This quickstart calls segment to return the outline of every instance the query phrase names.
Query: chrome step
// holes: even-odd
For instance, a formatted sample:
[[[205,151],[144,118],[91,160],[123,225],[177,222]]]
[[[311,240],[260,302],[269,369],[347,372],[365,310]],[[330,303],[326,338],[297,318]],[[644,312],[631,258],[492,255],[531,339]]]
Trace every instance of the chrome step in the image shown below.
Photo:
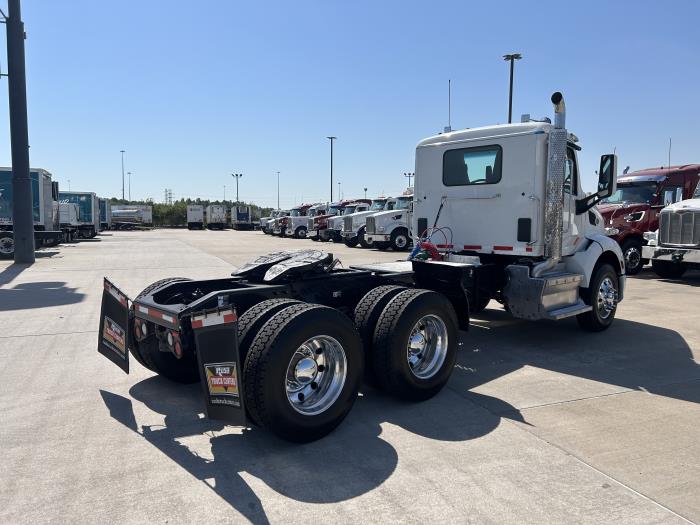
[[[580,301],[576,304],[555,309],[551,310],[547,312],[547,318],[554,320],[558,320],[584,313],[592,310],[592,306],[585,304],[583,301],[579,300]]]

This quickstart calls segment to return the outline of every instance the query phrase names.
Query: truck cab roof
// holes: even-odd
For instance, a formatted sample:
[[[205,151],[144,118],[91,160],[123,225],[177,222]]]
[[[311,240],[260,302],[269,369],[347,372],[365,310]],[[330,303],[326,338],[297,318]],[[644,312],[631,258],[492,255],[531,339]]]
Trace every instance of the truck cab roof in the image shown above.
[[[446,133],[442,133],[423,139],[417,144],[417,148],[478,140],[497,137],[501,138],[510,136],[545,133],[549,132],[554,126],[547,122],[532,122],[495,125],[457,130]]]

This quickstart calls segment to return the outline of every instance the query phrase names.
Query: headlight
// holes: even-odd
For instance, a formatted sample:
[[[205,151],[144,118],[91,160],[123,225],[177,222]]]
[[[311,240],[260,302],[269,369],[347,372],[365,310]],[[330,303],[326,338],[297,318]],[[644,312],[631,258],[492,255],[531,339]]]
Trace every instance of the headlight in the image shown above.
[[[605,234],[608,236],[612,236],[616,235],[621,231],[617,228],[609,227],[606,227],[605,230]]]
[[[392,217],[393,220],[397,220],[401,219],[402,215],[403,214],[399,214]]]
[[[655,231],[651,231],[647,232],[644,232],[643,235],[644,240],[648,241],[649,242],[656,242],[657,240],[657,232]]]
[[[644,211],[637,211],[639,212],[634,212],[624,216],[624,219],[628,222],[637,222],[642,220],[644,216]]]
[[[377,231],[383,232],[385,229],[385,227],[383,226],[378,226],[377,229]]]

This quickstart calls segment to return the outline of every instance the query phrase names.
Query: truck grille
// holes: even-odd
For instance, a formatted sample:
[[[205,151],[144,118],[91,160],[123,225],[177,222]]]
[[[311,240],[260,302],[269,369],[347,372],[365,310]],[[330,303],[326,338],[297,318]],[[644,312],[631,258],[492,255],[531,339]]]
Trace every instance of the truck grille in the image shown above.
[[[373,217],[368,217],[366,220],[366,226],[365,224],[366,233],[369,234],[374,234],[375,232],[375,218]]]
[[[309,217],[307,220],[307,230],[313,230],[314,228],[314,221],[313,217]]]
[[[689,211],[661,212],[659,219],[659,245],[688,246],[696,247],[700,245],[700,212],[687,210]]]
[[[349,217],[344,217],[343,222],[343,227],[344,231],[352,231],[352,217],[348,216]]]

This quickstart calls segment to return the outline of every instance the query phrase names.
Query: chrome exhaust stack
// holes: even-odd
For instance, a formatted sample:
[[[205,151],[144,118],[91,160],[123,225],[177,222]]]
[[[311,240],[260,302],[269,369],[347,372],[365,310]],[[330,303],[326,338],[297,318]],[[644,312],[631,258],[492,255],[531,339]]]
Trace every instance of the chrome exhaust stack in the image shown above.
[[[568,133],[565,128],[565,121],[566,113],[563,95],[559,92],[555,92],[551,98],[554,107],[555,115],[554,128],[549,131],[548,160],[545,194],[544,231],[545,252],[546,260],[536,265],[532,271],[532,277],[538,277],[555,267],[561,258],[562,250],[562,236],[564,193],[563,188],[564,184],[567,140]]]

